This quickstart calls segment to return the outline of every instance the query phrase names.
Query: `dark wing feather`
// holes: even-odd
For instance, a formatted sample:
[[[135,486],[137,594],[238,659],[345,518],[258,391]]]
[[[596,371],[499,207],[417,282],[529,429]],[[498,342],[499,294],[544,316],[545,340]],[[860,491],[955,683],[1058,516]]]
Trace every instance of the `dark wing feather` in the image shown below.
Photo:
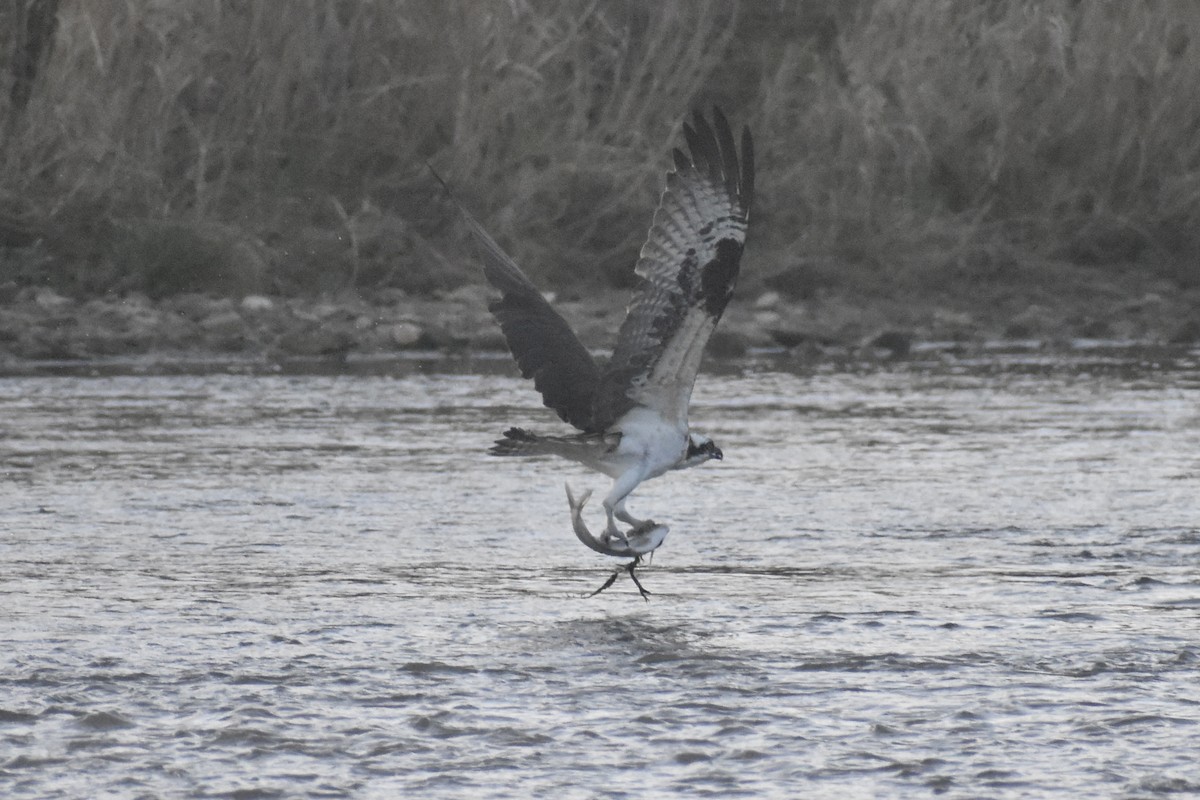
[[[674,165],[635,270],[640,280],[620,332],[617,346],[602,378],[595,419],[596,427],[607,427],[635,405],[649,406],[680,425],[686,425],[688,404],[705,345],[723,313],[736,283],[753,197],[754,170],[752,141],[748,129],[742,129],[741,162],[728,122],[719,109],[714,109],[712,126],[698,111],[683,129],[690,155],[673,150]]]
[[[434,171],[479,246],[483,256],[485,277],[501,293],[501,297],[489,305],[489,309],[497,320],[523,377],[532,379],[546,406],[554,410],[566,422],[585,432],[593,432],[593,406],[601,375],[599,367],[566,321],[552,307],[515,263],[462,205],[453,196],[440,176]]]

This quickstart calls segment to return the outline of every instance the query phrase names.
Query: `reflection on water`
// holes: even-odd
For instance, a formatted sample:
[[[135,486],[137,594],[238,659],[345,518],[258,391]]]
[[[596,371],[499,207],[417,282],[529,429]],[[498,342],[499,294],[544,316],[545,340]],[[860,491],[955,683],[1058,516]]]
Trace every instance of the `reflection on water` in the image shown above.
[[[1023,797],[1145,796],[1200,791],[1193,742],[1200,738],[1200,514],[1200,371],[1194,355],[1089,353],[1068,358],[1003,355],[783,371],[777,364],[717,365],[697,388],[692,423],[722,444],[726,461],[645,483],[630,500],[631,511],[670,523],[673,532],[641,576],[654,597],[644,604],[626,578],[600,597],[584,600],[614,565],[574,540],[562,483],[603,490],[607,481],[560,462],[488,460],[482,452],[505,425],[557,425],[503,362],[357,364],[338,374],[29,375],[0,379],[0,786],[7,798],[157,795],[555,797],[698,795]]]

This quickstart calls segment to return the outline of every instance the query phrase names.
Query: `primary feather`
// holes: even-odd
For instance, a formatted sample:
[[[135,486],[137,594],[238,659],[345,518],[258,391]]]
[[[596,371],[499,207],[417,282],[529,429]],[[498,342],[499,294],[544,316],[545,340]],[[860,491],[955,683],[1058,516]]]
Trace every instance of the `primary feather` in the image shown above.
[[[639,279],[611,359],[602,370],[564,319],[550,305],[523,272],[462,205],[455,202],[483,256],[485,277],[502,295],[489,306],[524,377],[532,378],[546,405],[567,422],[586,433],[604,432],[636,405],[655,409],[665,418],[686,427],[687,408],[703,351],[735,289],[754,191],[753,145],[748,128],[742,131],[740,156],[728,123],[719,109],[714,108],[712,125],[698,112],[682,127],[689,154],[673,149],[673,165],[635,269]]]
[[[753,145],[748,129],[743,129],[741,162],[727,121],[719,109],[714,109],[714,130],[697,111],[693,126],[683,125],[691,156],[674,150],[675,169],[667,175],[667,183],[635,269],[641,280],[622,325],[615,351],[601,378],[601,401],[597,405],[609,424],[635,405],[655,407],[672,420],[686,421],[688,404],[704,348],[731,297],[737,279],[753,196]]]

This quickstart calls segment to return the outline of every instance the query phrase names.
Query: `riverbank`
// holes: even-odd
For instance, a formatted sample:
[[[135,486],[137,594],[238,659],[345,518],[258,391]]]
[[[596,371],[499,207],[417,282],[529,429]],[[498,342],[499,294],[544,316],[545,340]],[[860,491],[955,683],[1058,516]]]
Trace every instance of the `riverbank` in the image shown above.
[[[1000,1],[988,4],[870,0],[730,4],[720,0],[620,3],[499,4],[485,14],[470,0],[407,4],[301,4],[283,15],[267,0],[231,4],[25,2],[0,11],[0,84],[0,286],[42,286],[77,299],[140,290],[153,297],[189,292],[309,296],[353,286],[376,306],[375,289],[388,286],[421,297],[475,281],[456,256],[463,229],[426,165],[432,165],[539,286],[564,291],[585,276],[594,285],[625,286],[689,113],[719,104],[735,127],[753,130],[758,185],[745,276],[764,280],[807,260],[828,259],[827,299],[852,317],[865,305],[855,269],[889,280],[897,271],[960,296],[974,280],[960,270],[1007,271],[1055,258],[1080,266],[1062,294],[1130,268],[1195,287],[1200,251],[1200,159],[1194,137],[1200,114],[1200,6]],[[956,307],[914,287],[910,295],[876,291],[855,334],[911,321],[889,318],[890,296],[916,306],[917,328],[946,326],[921,314],[947,308],[993,324],[985,301]],[[1049,327],[1122,327],[1123,304],[1170,293],[1153,287],[1120,292],[1095,319],[1075,322],[1009,274],[1016,304],[1046,306]],[[96,335],[94,345],[50,332],[33,336],[27,347],[46,351],[142,346],[139,335]],[[261,313],[241,326],[227,315],[214,322],[220,346],[257,346]],[[839,325],[802,318],[821,337],[842,335]],[[994,321],[1002,329],[1026,311],[1001,298],[1007,318]]]
[[[154,354],[158,359],[245,356],[261,359],[326,358],[419,351],[458,353],[504,352],[506,343],[487,309],[489,290],[484,285],[471,285],[432,296],[414,296],[393,288],[365,297],[353,294],[304,298],[251,294],[235,298],[185,294],[155,300],[138,293],[77,299],[46,288],[25,288],[0,295],[0,362],[110,359]],[[1182,289],[1169,281],[1144,279],[1139,272],[1100,274],[1062,265],[1043,269],[1037,285],[992,282],[953,287],[891,287],[886,293],[845,285],[793,296],[787,291],[757,284],[739,293],[709,346],[711,355],[729,357],[760,349],[789,350],[804,358],[841,357],[848,352],[871,351],[890,357],[902,356],[921,342],[953,342],[965,348],[1003,340],[1020,340],[1030,347],[1052,349],[1081,339],[1154,344],[1192,344],[1200,342],[1200,288]],[[599,290],[582,295],[550,296],[589,349],[610,349],[629,295],[625,290]]]

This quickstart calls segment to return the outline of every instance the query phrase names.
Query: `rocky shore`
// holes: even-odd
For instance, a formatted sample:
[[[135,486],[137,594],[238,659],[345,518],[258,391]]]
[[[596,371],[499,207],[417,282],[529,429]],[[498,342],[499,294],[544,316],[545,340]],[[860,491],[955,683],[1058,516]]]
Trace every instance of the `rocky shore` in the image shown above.
[[[504,340],[486,308],[490,292],[483,286],[469,286],[435,297],[414,297],[397,290],[381,290],[367,299],[356,295],[302,298],[250,294],[237,298],[185,294],[154,300],[138,293],[78,300],[45,288],[25,288],[0,297],[0,363],[97,360],[153,355],[160,358],[240,355],[270,360],[425,351],[468,353],[505,350]],[[753,290],[735,300],[709,347],[715,356],[736,356],[757,348],[790,350],[809,357],[868,350],[901,357],[919,342],[953,342],[967,348],[988,342],[1019,340],[1033,347],[1053,348],[1080,339],[1187,345],[1200,344],[1200,288],[1186,291],[1144,285],[1131,292],[1118,286],[1081,298],[1039,296],[996,288],[969,297],[850,297],[831,293],[801,301],[768,289]],[[609,348],[624,311],[627,292],[614,290],[552,299],[589,348]]]

